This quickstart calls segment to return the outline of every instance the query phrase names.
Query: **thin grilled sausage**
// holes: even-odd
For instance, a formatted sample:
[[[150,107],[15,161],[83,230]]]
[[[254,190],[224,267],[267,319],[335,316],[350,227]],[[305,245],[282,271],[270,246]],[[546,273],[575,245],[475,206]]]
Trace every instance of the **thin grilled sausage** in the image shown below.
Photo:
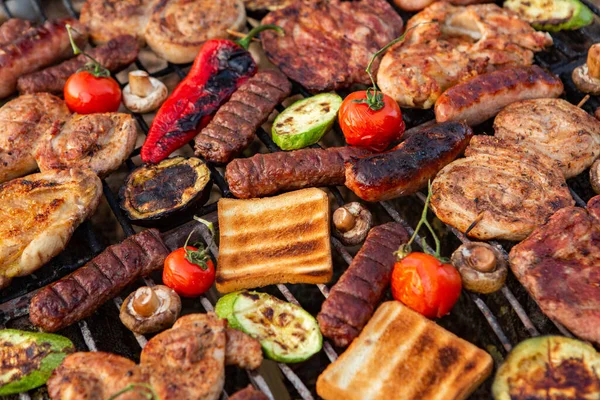
[[[371,229],[364,244],[340,279],[332,288],[317,317],[323,335],[331,339],[338,346],[344,347],[349,345],[358,335],[372,315],[390,282],[392,270],[396,259],[394,253],[401,245],[409,240],[409,235],[401,224],[393,222],[377,226]]]
[[[477,76],[446,90],[437,100],[435,106],[435,113],[437,122],[454,121],[463,121],[472,126],[483,122],[495,115],[506,106],[517,101],[539,98],[547,98],[558,97],[563,91],[564,87],[560,78],[538,66],[534,65],[529,67],[518,67],[508,68]]]
[[[232,192],[236,197],[244,199],[249,198],[261,197],[288,190],[294,190],[309,187],[315,187],[333,185],[342,185],[345,179],[344,172],[344,162],[353,157],[360,157],[370,154],[367,150],[351,147],[338,147],[325,149],[313,148],[287,152],[281,152],[266,154],[257,154],[252,157],[243,159],[236,159],[227,165],[226,172],[226,178]]]
[[[148,274],[152,271],[160,268],[169,252],[156,229],[149,229],[131,237],[118,244],[111,246],[85,265],[69,275],[43,288],[32,298],[29,310],[31,322],[45,331],[52,332],[62,329],[92,314],[104,303],[115,296],[127,286],[139,278]]]
[[[256,130],[266,121],[271,113],[279,103],[289,96],[291,92],[291,83],[281,72],[274,70],[267,70],[258,73],[241,86],[217,112],[212,120],[195,138],[195,154],[201,156],[207,160],[216,163],[227,163],[250,145],[254,138]]]
[[[423,188],[439,171],[462,153],[468,144],[473,133],[470,127],[464,123],[454,122],[433,125],[429,125],[412,133],[401,143],[392,150],[388,152],[352,160],[346,163],[346,180],[345,185],[361,198],[367,201],[380,201],[411,194]]]

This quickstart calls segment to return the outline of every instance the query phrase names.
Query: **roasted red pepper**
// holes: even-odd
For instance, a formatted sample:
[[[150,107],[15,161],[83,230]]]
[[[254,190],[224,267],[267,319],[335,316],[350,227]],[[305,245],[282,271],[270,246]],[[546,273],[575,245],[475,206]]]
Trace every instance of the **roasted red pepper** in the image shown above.
[[[195,60],[186,78],[180,83],[158,111],[151,126],[145,142],[141,150],[141,159],[147,163],[157,163],[166,158],[174,151],[183,146],[193,139],[201,129],[209,123],[212,116],[217,110],[233,93],[242,84],[256,73],[257,67],[251,55],[247,50],[252,38],[261,31],[268,29],[277,30],[281,35],[284,30],[274,25],[262,25],[251,30],[246,37],[236,42],[223,39],[209,40],[205,42]]]

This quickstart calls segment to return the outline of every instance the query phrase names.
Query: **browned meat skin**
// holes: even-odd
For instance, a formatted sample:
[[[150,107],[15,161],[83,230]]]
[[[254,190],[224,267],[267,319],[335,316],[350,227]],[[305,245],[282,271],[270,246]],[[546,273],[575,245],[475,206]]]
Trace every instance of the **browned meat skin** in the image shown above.
[[[280,102],[290,95],[291,89],[291,84],[283,74],[275,70],[260,71],[240,87],[232,96],[230,100],[219,109],[210,123],[195,137],[195,149],[196,155],[202,156],[208,161],[219,163],[227,163],[243,151],[254,139],[256,130],[266,121],[271,113]]]
[[[388,223],[372,228],[360,250],[354,258],[351,264],[331,290],[329,296],[323,304],[320,312],[317,317],[322,334],[331,339],[338,346],[344,347],[349,345],[358,335],[372,315],[391,279],[391,274],[396,257],[393,253],[398,250],[399,246],[409,240],[409,236],[405,229],[398,223]]]
[[[0,27],[0,46],[6,45],[11,43],[21,37],[25,33],[33,27],[30,21],[17,18],[12,18],[4,22]]]
[[[437,122],[454,121],[463,121],[472,126],[481,123],[495,115],[506,106],[517,101],[539,98],[559,97],[564,88],[560,78],[535,65],[528,67],[518,67],[508,68],[477,76],[450,88],[439,97],[435,105],[435,113]]]
[[[412,134],[403,142],[390,151],[382,154],[374,155],[350,161],[346,165],[346,186],[352,190],[356,195],[367,201],[380,201],[411,194],[421,189],[446,165],[452,161],[462,153],[468,144],[473,134],[471,128],[464,123],[454,122],[449,122],[425,128],[419,132]]]
[[[288,152],[281,152],[265,154],[257,154],[252,157],[244,159],[236,159],[227,165],[225,176],[232,192],[236,197],[244,199],[249,198],[262,197],[284,191],[310,187],[315,187],[331,185],[342,185],[345,179],[344,172],[344,162],[353,157],[361,157],[370,154],[367,150],[351,147],[338,147],[325,149],[311,148]]]
[[[262,348],[259,341],[238,330],[227,327],[226,334],[227,345],[226,348],[225,361],[226,365],[235,365],[245,369],[257,369],[262,364],[263,358]]]
[[[296,1],[288,7],[270,13],[263,19],[262,24],[274,24],[282,27],[285,31],[285,36],[270,32],[261,33],[262,44],[270,61],[279,67],[289,78],[298,82],[314,93],[349,87],[354,83],[370,84],[370,80],[365,70],[373,54],[402,33],[403,20],[386,0],[365,0],[350,2],[318,0],[320,1]],[[379,63],[375,62],[372,69],[375,74]]]
[[[250,384],[247,387],[235,393],[228,398],[231,400],[268,400],[268,397],[262,392],[253,388]]]
[[[588,202],[588,212],[582,208],[572,207],[563,208],[552,215],[547,223],[538,228],[525,240],[511,249],[509,261],[515,275],[536,301],[544,313],[549,317],[563,324],[576,335],[585,340],[600,344],[600,196],[596,196]]]
[[[149,229],[131,237],[119,244],[111,246],[84,266],[71,274],[41,289],[32,299],[30,305],[30,319],[33,324],[49,332],[54,332],[70,325],[90,315],[105,302],[115,296],[126,286],[143,276],[148,275],[151,271],[161,268],[165,259],[169,252],[156,229]]]
[[[85,65],[89,61],[84,55],[80,55],[74,58],[55,66],[50,67],[43,70],[25,75],[19,78],[17,84],[17,88],[20,93],[26,93],[45,92],[62,94],[67,79],[74,73]],[[139,47],[136,38],[130,35],[122,35],[111,40],[104,45],[91,49],[88,53],[112,73],[116,73],[134,62],[139,52]]]
[[[88,37],[84,28],[76,19],[65,19],[56,21],[48,21],[39,27],[28,31],[18,39],[8,44],[0,46],[0,98],[7,97],[15,91],[18,78],[23,75],[32,72],[66,58],[73,57],[73,52],[65,26],[66,23],[71,24],[78,33],[73,34],[78,45],[83,46]]]

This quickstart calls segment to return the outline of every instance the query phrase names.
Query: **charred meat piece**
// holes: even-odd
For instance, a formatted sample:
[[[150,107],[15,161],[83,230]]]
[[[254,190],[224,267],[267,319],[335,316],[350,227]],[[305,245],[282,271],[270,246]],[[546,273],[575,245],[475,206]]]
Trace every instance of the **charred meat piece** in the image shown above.
[[[291,91],[291,84],[284,75],[275,70],[260,71],[245,83],[233,94],[228,102],[221,106],[210,123],[205,127],[195,139],[195,148],[196,154],[202,156],[208,161],[219,163],[227,163],[247,148],[254,139],[256,130],[266,121],[271,113],[279,103],[289,96]]]
[[[262,44],[270,61],[276,65],[291,79],[298,82],[312,92],[320,92],[349,87],[355,83],[370,84],[370,79],[365,70],[372,55],[402,33],[403,21],[386,0],[365,0],[350,2],[317,0],[319,1],[297,1],[285,8],[269,13],[261,23],[278,25],[285,30],[285,36],[272,32],[261,33]],[[379,64],[375,63],[372,70],[376,71]]]
[[[600,344],[600,196],[596,196],[588,202],[588,210],[576,207],[563,208],[552,215],[547,223],[539,227],[525,240],[512,248],[509,257],[510,266],[515,275],[536,301],[544,313],[550,318],[564,325],[576,335],[585,340]]]
[[[356,195],[367,201],[380,201],[411,194],[423,188],[441,169],[460,155],[468,144],[473,134],[471,128],[464,123],[452,122],[426,127],[411,135],[403,142],[389,152],[351,160],[346,163],[346,186],[352,190]]]
[[[237,198],[249,198],[262,197],[280,192],[309,187],[315,187],[331,185],[341,185],[345,182],[344,163],[353,157],[359,157],[369,155],[369,151],[353,147],[338,147],[325,149],[311,148],[288,152],[281,152],[265,154],[257,154],[252,157],[244,159],[236,159],[227,165],[225,176],[232,192]]]
[[[262,392],[253,388],[250,384],[249,386],[233,394],[229,399],[232,400],[268,400],[268,397]]]
[[[53,123],[65,121],[70,117],[70,113],[65,103],[59,98],[46,93],[41,93],[36,95],[23,95],[8,102],[0,108],[0,183],[31,173],[37,169],[37,165],[33,153],[38,141]]]
[[[17,88],[20,93],[25,93],[46,92],[59,94],[63,93],[64,86],[68,78],[78,70],[86,65],[89,61],[84,55],[80,55],[74,58],[55,66],[49,67],[43,70],[22,76],[18,79]],[[89,50],[89,54],[112,73],[116,73],[135,61],[139,51],[138,44],[136,38],[130,35],[123,35],[115,38],[103,45]]]
[[[15,92],[19,77],[62,60],[73,56],[73,52],[65,25],[70,24],[74,29],[74,40],[82,48],[88,37],[85,29],[76,19],[65,19],[56,21],[47,21],[41,26],[27,31],[17,39],[10,43],[0,46],[0,98],[4,98]]]
[[[106,42],[121,35],[131,35],[137,38],[140,44],[145,44],[144,32],[149,20],[153,7],[157,0],[87,0],[81,9],[80,22],[87,27],[91,38],[96,44],[101,44]]]
[[[30,319],[33,324],[49,332],[54,332],[70,325],[90,315],[105,302],[115,296],[126,286],[132,283],[137,279],[148,274],[154,270],[161,268],[165,259],[169,252],[162,241],[158,231],[154,229],[150,229],[128,238],[121,243],[111,246],[84,266],[71,274],[41,289],[32,299],[30,305]]]
[[[358,335],[373,314],[390,282],[392,270],[396,259],[394,252],[398,250],[399,246],[409,240],[409,235],[399,223],[387,223],[371,229],[364,244],[353,260],[351,264],[338,281],[331,289],[330,294],[323,304],[320,312],[317,317],[322,334],[331,339],[338,346],[344,347],[349,345]]]
[[[41,171],[53,169],[78,168],[89,168],[101,177],[117,169],[131,153],[134,148],[138,130],[131,114],[117,113],[98,114],[74,115],[64,123],[56,123],[41,137],[33,154]]]
[[[0,27],[0,46],[6,45],[11,43],[19,38],[32,28],[31,22],[27,20],[16,18],[12,18],[4,22]]]

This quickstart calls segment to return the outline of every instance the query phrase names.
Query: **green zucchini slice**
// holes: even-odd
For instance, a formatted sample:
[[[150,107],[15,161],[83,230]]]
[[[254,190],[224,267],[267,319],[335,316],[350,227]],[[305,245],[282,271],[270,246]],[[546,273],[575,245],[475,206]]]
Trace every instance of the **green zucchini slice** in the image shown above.
[[[593,20],[593,14],[590,9],[578,0],[508,0],[504,2],[504,7],[516,12],[522,18],[532,24],[534,28],[545,31],[556,32],[562,30],[574,30],[590,24]]]
[[[237,325],[237,321],[233,318],[233,305],[238,296],[240,292],[239,291],[235,292],[229,293],[222,297],[218,300],[215,306],[215,312],[219,318],[227,319],[229,326],[234,329],[240,329],[239,325]]]

